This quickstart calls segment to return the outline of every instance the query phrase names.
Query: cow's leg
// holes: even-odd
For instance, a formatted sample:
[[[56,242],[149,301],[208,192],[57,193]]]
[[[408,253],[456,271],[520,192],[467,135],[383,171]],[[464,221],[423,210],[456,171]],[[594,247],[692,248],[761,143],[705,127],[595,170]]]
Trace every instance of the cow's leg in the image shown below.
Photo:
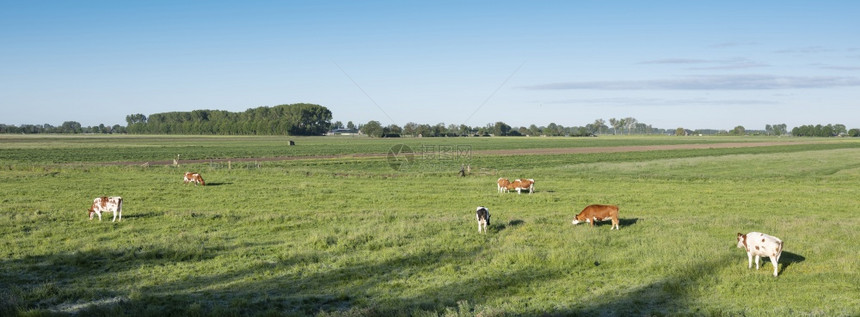
[[[752,259],[753,257],[751,253],[749,252],[747,252],[748,256],[748,269],[751,269],[752,267]]]
[[[117,211],[113,211],[113,217],[112,222],[115,222],[117,218]]]
[[[97,213],[99,220],[100,221],[102,220],[102,216],[100,211],[98,212]]]
[[[771,257],[771,261],[773,265],[774,269],[774,274],[773,272],[774,277],[777,277],[778,275],[778,263],[776,259],[772,258]]]
[[[760,261],[761,257],[758,255],[756,255],[755,258],[756,269],[757,271],[760,267]]]

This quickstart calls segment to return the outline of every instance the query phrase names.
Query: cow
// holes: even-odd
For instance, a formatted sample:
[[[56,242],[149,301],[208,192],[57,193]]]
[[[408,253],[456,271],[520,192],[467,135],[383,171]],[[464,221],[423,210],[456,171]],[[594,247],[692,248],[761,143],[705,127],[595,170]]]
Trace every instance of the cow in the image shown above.
[[[582,222],[589,222],[592,228],[595,221],[603,221],[611,219],[612,223],[610,230],[615,229],[620,231],[618,213],[619,215],[619,208],[614,205],[606,205],[594,204],[586,207],[578,214],[575,217],[572,222],[573,226]]]
[[[205,183],[202,177],[199,173],[190,172],[186,172],[184,175],[184,183],[186,184],[190,182],[196,183],[195,184],[195,185],[199,184],[205,187]]]
[[[516,190],[520,195],[522,190],[528,190],[529,194],[533,193],[534,189],[534,185],[535,183],[534,179],[527,179],[523,180],[521,179],[517,179],[510,183],[507,187],[508,190]]]
[[[490,224],[490,215],[489,211],[486,207],[482,206],[478,206],[476,212],[476,216],[478,224],[478,230],[481,234],[483,227],[483,232],[485,233],[489,230],[487,229]]]
[[[91,206],[88,210],[89,214],[89,220],[93,220],[94,214],[98,215],[99,221],[101,221],[103,211],[109,211],[113,212],[113,221],[117,221],[117,217],[119,216],[119,221],[121,221],[122,215],[122,203],[123,201],[121,197],[107,197],[103,196],[94,199]]]
[[[773,276],[778,277],[778,261],[781,255],[783,248],[783,242],[779,238],[758,232],[751,232],[745,235],[740,233],[737,234],[737,247],[746,249],[748,257],[748,269],[752,268],[753,256],[755,256],[756,269],[759,270],[760,257],[769,257],[774,268]]]
[[[510,185],[510,181],[508,179],[504,178],[499,178],[497,181],[498,188],[497,188],[499,193],[503,193],[508,192],[508,186]]]

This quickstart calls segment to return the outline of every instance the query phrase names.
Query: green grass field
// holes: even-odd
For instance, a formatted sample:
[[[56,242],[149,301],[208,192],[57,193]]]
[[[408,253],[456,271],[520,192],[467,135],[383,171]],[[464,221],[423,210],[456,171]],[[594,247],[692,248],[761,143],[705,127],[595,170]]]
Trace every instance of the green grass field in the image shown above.
[[[294,138],[297,146],[286,146],[284,137],[52,136],[0,136],[0,315],[168,316],[397,316],[566,316],[570,315],[839,316],[860,316],[860,232],[860,139],[614,137],[586,138],[447,138],[436,139]],[[613,153],[525,155],[482,155],[487,150],[723,143],[727,142],[779,142],[765,147],[663,150]],[[748,270],[745,252],[734,245],[737,232],[762,231],[785,241],[778,279],[773,277],[770,261],[764,258],[762,270]],[[580,209],[591,203],[618,204],[621,216],[621,231],[609,231],[609,222],[574,226],[569,222]],[[86,211],[93,198],[104,195],[124,197],[123,222],[88,220]],[[495,182],[498,177],[536,179],[535,194],[497,193]],[[415,159],[395,170],[383,154],[399,143],[415,149]],[[493,217],[489,234],[478,234],[474,211],[478,205],[488,206]],[[207,163],[141,166],[139,162],[172,160],[178,153],[182,159],[214,160]],[[208,186],[183,185],[182,172],[199,171]],[[293,160],[254,162],[238,158],[299,157]],[[462,163],[473,168],[467,177],[456,176]],[[447,151],[464,145],[468,154]],[[333,158],[307,158],[314,155],[337,155]],[[362,153],[382,153],[378,156],[350,156]],[[230,164],[216,159],[238,159]],[[133,162],[125,166],[106,162]]]

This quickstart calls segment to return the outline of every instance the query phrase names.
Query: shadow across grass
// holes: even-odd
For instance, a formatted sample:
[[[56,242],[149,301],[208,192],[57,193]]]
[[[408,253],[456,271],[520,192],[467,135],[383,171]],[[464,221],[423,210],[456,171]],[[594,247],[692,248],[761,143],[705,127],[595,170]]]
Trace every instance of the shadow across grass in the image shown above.
[[[233,254],[238,251],[221,248],[204,248],[198,244],[170,248],[150,247],[107,248],[34,256],[0,261],[0,286],[10,292],[0,292],[0,313],[14,315],[25,311],[49,314],[67,314],[87,316],[183,316],[187,315],[226,316],[243,315],[308,316],[323,313],[369,316],[407,316],[422,312],[439,312],[465,301],[473,305],[480,305],[511,290],[556,278],[560,273],[532,266],[519,267],[499,276],[479,274],[445,283],[413,284],[409,279],[422,276],[426,272],[444,269],[465,270],[483,269],[470,266],[470,259],[483,258],[483,247],[465,248],[442,247],[407,253],[385,259],[357,258],[346,263],[342,260],[349,252],[306,252],[281,256],[276,260],[243,258],[252,262],[212,274],[199,272],[174,278],[155,278],[152,282],[140,284],[135,281],[160,271],[151,268],[170,267],[185,262],[212,261],[223,254]],[[81,287],[102,279],[111,279],[111,286]],[[236,247],[251,249],[272,247],[267,245],[242,245]]]
[[[209,187],[214,186],[230,185],[234,184],[231,182],[209,182],[211,183],[207,183],[205,186]]]
[[[625,227],[635,225],[639,220],[639,218],[623,218],[619,219],[619,226],[621,227]]]
[[[639,218],[620,218],[619,221],[619,229],[624,227],[628,227],[636,224],[639,220]],[[598,221],[594,222],[594,227],[612,226],[612,222],[608,220],[604,221]],[[587,223],[580,223],[579,225],[589,226],[590,228],[590,224],[586,222]]]
[[[783,264],[781,269],[779,270],[779,274],[783,274],[791,264],[798,263],[805,261],[805,257],[801,255],[797,254],[791,252],[783,251],[780,256],[779,261]]]
[[[146,218],[151,218],[163,215],[163,213],[159,213],[150,211],[151,212],[135,212],[127,214],[123,214],[123,219],[127,219]]]
[[[678,315],[718,315],[728,313],[728,315],[742,315],[741,311],[737,312],[713,312],[703,311],[691,298],[697,297],[696,293],[708,288],[704,284],[710,283],[713,275],[722,268],[731,264],[731,256],[727,255],[720,257],[689,264],[674,273],[642,286],[632,288],[627,291],[618,293],[614,296],[599,295],[585,296],[572,303],[566,308],[543,312],[542,316],[655,316]],[[601,265],[595,261],[595,266]]]
[[[519,219],[515,219],[510,221],[506,224],[495,224],[490,226],[490,229],[494,231],[494,232],[498,232],[506,229],[509,227],[516,227],[524,224],[525,222]]]

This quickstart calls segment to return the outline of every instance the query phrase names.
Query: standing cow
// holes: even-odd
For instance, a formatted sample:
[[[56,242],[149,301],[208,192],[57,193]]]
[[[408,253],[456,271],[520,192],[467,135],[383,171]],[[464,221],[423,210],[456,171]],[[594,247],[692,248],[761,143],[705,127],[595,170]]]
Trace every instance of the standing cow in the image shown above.
[[[510,181],[508,179],[504,178],[499,178],[497,181],[497,189],[499,193],[503,193],[508,192],[508,186],[510,185]]]
[[[535,182],[534,179],[517,179],[507,185],[507,190],[516,190],[519,195],[522,192],[520,191],[527,190],[530,195],[534,192],[534,186]]]
[[[100,222],[102,212],[107,211],[113,212],[113,221],[117,221],[117,216],[119,216],[119,221],[121,221],[122,213],[122,203],[123,201],[121,197],[101,197],[95,198],[91,206],[88,210],[89,214],[89,218],[91,221],[96,213]]]
[[[778,261],[783,249],[783,242],[779,238],[758,232],[751,232],[745,235],[740,233],[737,234],[737,247],[745,249],[748,255],[748,269],[752,268],[753,256],[755,256],[756,269],[759,270],[760,257],[769,257],[774,268],[773,276],[778,277]]]
[[[199,185],[205,186],[205,183],[202,177],[199,173],[190,172],[186,172],[184,175],[184,183],[186,184],[190,182],[192,182],[196,184],[201,184]]]
[[[485,234],[488,230],[487,229],[490,224],[490,214],[487,208],[483,206],[478,206],[476,212],[476,216],[478,224],[478,229],[479,233],[483,231]]]
[[[590,205],[584,208],[580,213],[576,215],[572,222],[575,225],[582,222],[589,222],[592,228],[595,221],[612,220],[612,225],[610,229],[620,230],[619,223],[620,222],[618,217],[619,213],[619,208],[614,205],[602,205],[596,204],[594,205]]]

